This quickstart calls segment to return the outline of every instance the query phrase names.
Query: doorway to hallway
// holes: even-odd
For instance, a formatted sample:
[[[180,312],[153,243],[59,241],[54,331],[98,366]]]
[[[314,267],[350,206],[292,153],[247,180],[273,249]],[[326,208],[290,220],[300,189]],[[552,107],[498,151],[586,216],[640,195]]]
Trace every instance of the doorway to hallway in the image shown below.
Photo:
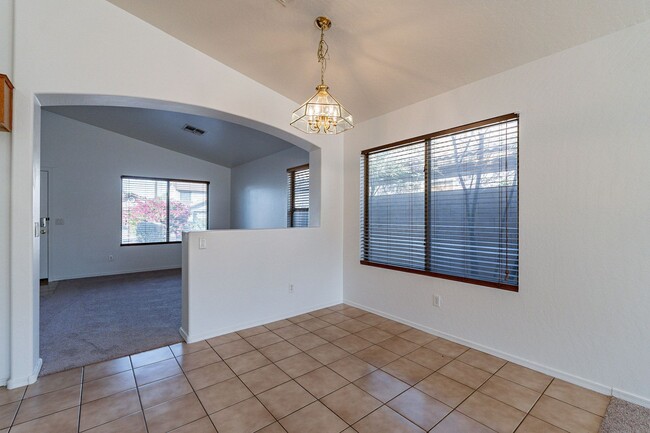
[[[40,250],[40,269],[39,273],[41,282],[46,284],[49,276],[49,180],[50,171],[41,169],[40,175],[40,217],[39,221]]]

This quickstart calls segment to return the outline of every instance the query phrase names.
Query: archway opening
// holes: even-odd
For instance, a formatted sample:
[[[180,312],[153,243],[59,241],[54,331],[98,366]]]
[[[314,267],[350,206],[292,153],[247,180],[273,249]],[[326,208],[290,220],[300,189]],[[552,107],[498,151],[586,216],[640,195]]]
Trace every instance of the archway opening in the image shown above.
[[[274,228],[290,226],[291,169],[309,164],[311,181],[309,188],[309,226],[317,226],[319,222],[320,149],[305,140],[259,122],[201,107],[139,98],[90,95],[48,95],[39,95],[41,181],[41,273],[40,344],[44,374],[72,368],[180,342],[181,284],[181,252],[180,235],[181,231]],[[72,327],[68,317],[76,318]]]

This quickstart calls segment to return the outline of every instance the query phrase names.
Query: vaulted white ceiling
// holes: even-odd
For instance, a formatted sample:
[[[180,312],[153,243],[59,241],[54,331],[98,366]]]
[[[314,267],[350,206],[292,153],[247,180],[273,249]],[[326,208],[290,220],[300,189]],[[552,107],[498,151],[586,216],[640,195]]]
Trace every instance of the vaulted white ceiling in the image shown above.
[[[332,19],[334,27],[325,35],[331,51],[325,80],[332,92],[352,113],[358,122],[383,114],[463,85],[501,72],[649,19],[650,15],[650,0],[285,0],[286,6],[275,0],[107,0],[231,67],[299,103],[311,96],[318,81],[320,70],[315,56],[319,33],[312,22],[316,16],[325,15]]]
[[[252,128],[209,117],[154,109],[125,107],[101,106],[44,106],[44,110],[123,135],[220,165],[231,168],[293,147],[291,143]],[[182,129],[187,124],[205,130],[204,135],[195,135]]]

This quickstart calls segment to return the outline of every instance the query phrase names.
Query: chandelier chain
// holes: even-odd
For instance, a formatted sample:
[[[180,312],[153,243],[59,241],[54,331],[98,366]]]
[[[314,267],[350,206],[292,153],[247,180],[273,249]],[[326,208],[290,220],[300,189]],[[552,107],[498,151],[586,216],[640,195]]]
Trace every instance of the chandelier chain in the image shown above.
[[[328,91],[328,87],[325,83],[324,78],[329,58],[329,46],[325,41],[324,34],[331,26],[331,20],[324,16],[318,16],[314,22],[316,27],[320,29],[320,39],[317,50],[317,57],[321,67],[321,82],[316,88],[316,93],[292,113],[291,125],[296,128],[306,133],[313,134],[337,134],[354,127],[352,116]]]
[[[321,36],[318,48],[317,54],[318,58],[318,62],[321,63],[321,85],[324,85],[324,77],[327,65],[327,60],[329,56],[328,51],[329,48],[327,44],[324,39],[324,30],[325,29],[321,28]]]

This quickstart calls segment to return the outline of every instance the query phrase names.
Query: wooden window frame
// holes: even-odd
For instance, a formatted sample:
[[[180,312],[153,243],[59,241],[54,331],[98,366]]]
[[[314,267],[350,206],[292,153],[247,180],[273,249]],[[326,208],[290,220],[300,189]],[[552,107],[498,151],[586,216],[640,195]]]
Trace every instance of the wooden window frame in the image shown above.
[[[368,260],[360,259],[360,264],[363,265],[421,275],[483,286],[514,292],[519,292],[519,277],[516,285],[500,283],[439,273],[431,271],[430,228],[429,204],[431,199],[431,187],[430,171],[431,157],[429,144],[433,139],[479,128],[511,120],[519,120],[519,113],[512,113],[503,115],[416,137],[367,149],[361,151],[361,157],[363,161],[363,203],[362,228],[364,242],[361,246],[361,257],[368,257],[369,215],[369,173],[368,166],[370,154],[424,142],[425,146],[424,171],[425,175],[424,210],[425,243],[424,247],[425,253],[425,269],[421,270],[374,262]],[[517,129],[517,210],[517,222],[519,219],[519,123]]]
[[[309,164],[304,164],[299,166],[289,168],[286,170],[289,177],[288,194],[287,219],[287,228],[295,228],[294,223],[294,214],[298,209],[301,213],[305,211],[309,214],[309,207],[305,209],[303,208],[295,208],[295,176],[296,172],[305,170],[309,170]]]

